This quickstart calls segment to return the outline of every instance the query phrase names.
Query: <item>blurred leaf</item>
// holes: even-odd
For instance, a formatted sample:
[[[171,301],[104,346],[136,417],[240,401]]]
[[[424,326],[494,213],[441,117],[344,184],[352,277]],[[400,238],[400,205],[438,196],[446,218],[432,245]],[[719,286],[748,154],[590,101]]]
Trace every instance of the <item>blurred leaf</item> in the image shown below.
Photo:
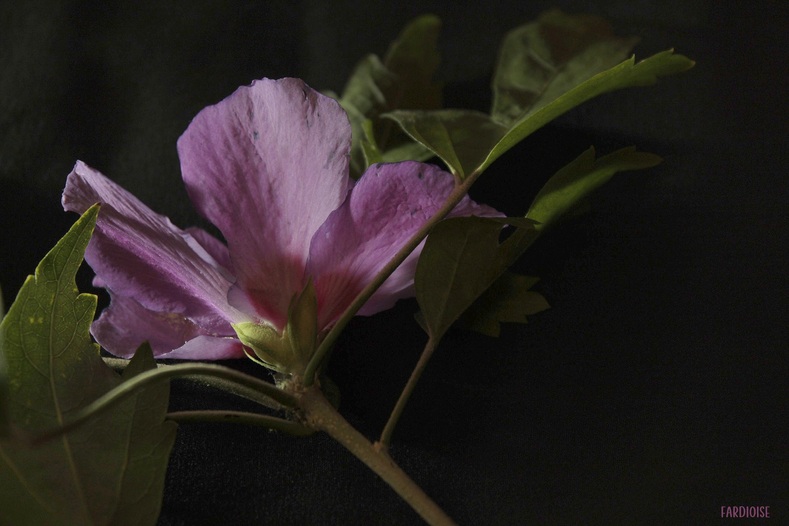
[[[348,115],[352,129],[352,141],[350,161],[351,175],[355,178],[359,178],[366,168],[363,146],[365,140],[364,123],[375,118],[381,113],[387,111],[387,102],[385,93],[392,91],[396,82],[394,75],[386,69],[377,56],[369,55],[357,65],[346,85],[342,95],[338,100]]]
[[[425,160],[433,155],[428,149],[413,142],[389,121],[380,121],[379,116],[383,113],[399,108],[416,109],[429,109],[440,108],[442,103],[441,94],[442,86],[432,80],[440,59],[437,47],[437,41],[441,26],[440,19],[432,15],[424,15],[414,20],[405,27],[398,38],[391,44],[384,61],[372,53],[360,61],[346,84],[339,101],[348,114],[352,126],[351,173],[357,179],[371,163],[365,156],[371,153],[373,144],[385,162],[393,162],[405,160]],[[368,120],[370,128],[366,134],[364,127]]]
[[[381,153],[375,140],[372,120],[367,119],[362,123],[363,136],[360,143],[364,159],[365,165],[368,166],[378,163],[383,162],[383,158]]]
[[[85,213],[39,264],[34,275],[28,277],[0,327],[0,345],[8,365],[10,422],[16,432],[9,438],[0,440],[0,524],[95,525],[101,524],[136,525],[155,524],[161,502],[165,469],[175,433],[175,425],[164,421],[169,389],[166,385],[141,392],[118,406],[113,413],[98,417],[73,431],[41,445],[33,446],[14,435],[33,435],[62,425],[84,406],[122,382],[121,378],[101,361],[98,346],[90,340],[89,327],[95,313],[96,296],[78,293],[74,279],[95,224],[99,206],[94,206]],[[136,356],[124,378],[153,365],[149,348]]]
[[[637,63],[634,56],[620,62],[634,44],[635,39],[614,37],[606,23],[595,17],[565,15],[557,11],[551,11],[542,16],[538,21],[514,30],[505,38],[493,83],[494,101],[491,115],[473,111],[453,110],[428,111],[397,110],[381,116],[396,121],[403,130],[442,159],[454,174],[462,178],[481,172],[505,152],[532,133],[569,110],[600,94],[629,87],[652,85],[660,77],[685,71],[693,66],[693,61],[670,50],[659,53]]]
[[[397,144],[390,144],[387,150],[381,153],[381,162],[393,163],[408,160],[425,161],[435,156],[433,153],[422,145],[413,141],[410,137],[404,136],[404,140]],[[394,131],[399,135],[404,135],[399,129]]]
[[[482,218],[474,216],[453,218],[443,221],[436,226],[428,237],[418,263],[415,278],[416,297],[422,312],[422,320],[432,338],[439,339],[472,303],[480,297],[523,252],[536,237],[537,232],[531,221],[521,218]],[[499,242],[503,227],[508,224],[516,229],[503,241]]]
[[[595,160],[595,148],[590,148],[569,164],[553,175],[538,193],[525,216],[537,222],[537,228],[542,229],[555,222],[568,212],[572,210],[586,197],[609,180],[616,172],[649,168],[660,163],[662,158],[654,154],[636,151],[634,147],[627,147]]]
[[[436,15],[422,15],[409,23],[400,34],[399,38],[390,45],[384,63],[388,70],[397,76],[399,89],[393,100],[395,107],[415,109],[423,109],[440,108],[442,104],[442,85],[433,81],[433,77],[440,62],[440,55],[437,44],[441,28],[441,20]]]
[[[364,138],[360,141],[365,163],[368,166],[378,163],[391,163],[406,160],[425,160],[434,155],[430,151],[420,144],[409,139],[399,144],[392,146],[386,152],[381,152],[375,140],[372,121],[366,120],[363,125]]]
[[[541,15],[538,20],[510,31],[504,38],[492,84],[493,100],[491,115],[494,120],[507,126],[513,126],[526,112],[552,101],[595,74],[611,68],[626,58],[638,39],[616,37],[611,27],[604,19],[590,15],[567,15],[558,10],[551,10]]]
[[[693,61],[681,55],[675,55],[671,49],[656,54],[637,63],[634,56],[612,68],[593,76],[550,101],[539,101],[522,117],[518,120],[508,132],[494,147],[486,159],[475,170],[482,171],[500,156],[536,130],[573,108],[601,94],[629,87],[653,85],[661,77],[676,74],[686,70],[693,66]]]
[[[498,337],[500,333],[500,324],[505,322],[516,323],[527,323],[527,317],[549,308],[549,304],[542,295],[529,289],[538,281],[538,278],[524,276],[505,271],[464,313],[458,322],[465,327],[492,337]]]

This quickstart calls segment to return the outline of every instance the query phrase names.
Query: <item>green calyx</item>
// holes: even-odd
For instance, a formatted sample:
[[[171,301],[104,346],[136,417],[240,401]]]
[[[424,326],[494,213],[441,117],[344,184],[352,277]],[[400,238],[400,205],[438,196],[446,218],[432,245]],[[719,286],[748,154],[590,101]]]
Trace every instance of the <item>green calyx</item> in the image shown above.
[[[250,358],[259,360],[264,366],[280,373],[302,376],[318,344],[317,299],[311,279],[301,293],[293,296],[288,311],[288,320],[284,330],[280,332],[274,327],[266,323],[244,322],[232,325],[239,339],[245,347],[253,352],[255,357]]]

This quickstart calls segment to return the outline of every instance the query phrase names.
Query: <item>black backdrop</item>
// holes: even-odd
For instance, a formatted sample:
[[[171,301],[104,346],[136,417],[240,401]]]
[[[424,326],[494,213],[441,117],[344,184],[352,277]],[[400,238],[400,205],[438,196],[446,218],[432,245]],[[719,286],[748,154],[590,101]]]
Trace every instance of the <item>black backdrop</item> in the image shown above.
[[[593,143],[602,154],[630,144],[664,155],[665,163],[647,173],[622,174],[596,196],[594,211],[542,239],[517,267],[542,277],[539,288],[554,306],[525,326],[508,326],[499,340],[452,331],[431,363],[394,438],[393,457],[462,524],[718,524],[722,505],[769,505],[777,523],[787,516],[786,394],[788,336],[787,185],[782,145],[786,128],[787,3],[781,1],[745,3],[708,0],[500,2],[482,7],[470,2],[430,1],[407,7],[388,2],[56,1],[0,4],[0,283],[7,306],[38,261],[76,218],[60,211],[59,192],[76,158],[100,169],[181,226],[200,223],[180,183],[175,141],[196,112],[258,77],[299,76],[318,89],[340,89],[356,60],[369,50],[382,54],[407,19],[431,11],[445,19],[443,75],[450,104],[484,108],[489,102],[487,85],[498,41],[505,31],[555,4],[570,12],[590,12],[608,17],[620,34],[640,35],[639,57],[670,47],[697,60],[696,69],[651,88],[606,95],[558,120],[500,159],[475,188],[474,196],[512,214],[523,213],[534,191],[550,174]],[[419,520],[374,474],[324,436],[298,440],[262,430],[187,424],[180,429],[170,466],[160,524],[413,524]],[[343,392],[342,413],[371,438],[378,433],[425,340],[411,317],[417,306],[411,301],[377,317],[356,319],[340,343],[329,372]],[[238,401],[184,385],[174,386],[172,407],[244,407]],[[89,271],[79,277],[87,290]]]

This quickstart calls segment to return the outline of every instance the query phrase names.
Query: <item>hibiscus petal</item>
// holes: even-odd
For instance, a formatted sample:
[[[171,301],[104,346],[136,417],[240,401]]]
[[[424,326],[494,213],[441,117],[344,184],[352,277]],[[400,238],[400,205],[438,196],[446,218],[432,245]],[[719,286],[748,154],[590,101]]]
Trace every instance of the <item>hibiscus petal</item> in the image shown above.
[[[183,177],[189,194],[197,209],[219,229],[227,241],[238,281],[235,294],[231,294],[231,303],[241,307],[250,302],[262,316],[280,328],[284,325],[289,301],[303,289],[304,272],[311,238],[330,213],[342,203],[350,185],[348,162],[351,139],[351,129],[346,115],[337,102],[316,92],[297,79],[268,80],[264,79],[238,90],[226,99],[201,111],[178,141]],[[239,291],[248,297],[241,299]]]
[[[228,281],[234,282],[235,278],[232,271],[233,267],[227,246],[215,237],[204,230],[197,227],[189,227],[184,230],[197,241],[198,245],[209,254],[221,271],[228,276]]]
[[[224,336],[212,335],[189,320],[177,314],[156,312],[146,309],[134,300],[111,293],[111,304],[92,325],[91,331],[94,336],[109,353],[129,359],[144,341],[148,341],[156,358],[175,358],[195,360],[212,360],[244,357],[241,343],[235,338],[233,328],[228,323]]]
[[[116,296],[132,298],[144,307],[153,311],[174,313],[193,320],[196,324],[210,331],[224,330],[230,322],[247,321],[251,319],[228,304],[227,293],[232,284],[230,272],[218,264],[216,259],[190,234],[177,228],[165,217],[155,213],[131,194],[101,174],[79,161],[67,180],[62,199],[64,209],[81,213],[98,201],[102,205],[95,231],[84,257],[97,274],[96,282],[113,291]]]
[[[157,358],[164,359],[197,360],[202,360],[209,361],[245,358],[246,355],[243,350],[243,346],[240,341],[232,337],[217,337],[201,335],[190,340],[180,347],[171,352],[157,356]]]
[[[322,328],[332,324],[358,293],[382,268],[417,230],[442,206],[454,187],[454,179],[450,174],[434,166],[410,161],[393,164],[379,164],[371,166],[357,183],[342,206],[331,215],[313,238],[307,272],[313,277],[319,300],[319,321]],[[421,244],[386,281],[362,308],[358,314],[370,315],[392,307],[396,300],[413,295],[413,280],[416,263],[421,249]],[[465,196],[450,215],[504,216],[493,208],[475,203]]]

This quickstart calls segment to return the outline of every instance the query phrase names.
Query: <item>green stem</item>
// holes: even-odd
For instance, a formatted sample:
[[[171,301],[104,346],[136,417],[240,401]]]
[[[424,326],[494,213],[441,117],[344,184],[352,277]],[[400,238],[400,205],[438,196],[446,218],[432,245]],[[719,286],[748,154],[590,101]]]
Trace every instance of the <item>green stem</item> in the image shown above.
[[[76,413],[72,420],[62,426],[39,435],[33,441],[37,443],[46,441],[71,431],[88,420],[104,412],[133,394],[140,388],[178,377],[200,378],[216,378],[226,380],[248,389],[257,391],[262,395],[272,399],[285,407],[296,408],[299,402],[293,395],[282,390],[269,383],[254,377],[223,366],[208,364],[197,363],[193,364],[181,364],[146,371],[137,375],[114,388]]]
[[[332,437],[383,479],[391,487],[430,525],[450,526],[456,523],[395,463],[385,451],[378,450],[370,441],[348,423],[327,400],[319,389],[314,386],[305,390],[300,400],[306,419],[306,423],[315,429],[324,431]]]
[[[226,423],[241,424],[277,430],[296,436],[307,436],[314,433],[313,429],[304,426],[296,422],[272,416],[240,411],[220,410],[194,410],[192,411],[180,411],[167,413],[167,418],[180,424],[201,422],[216,423]]]
[[[408,241],[383,268],[367,286],[359,293],[351,304],[343,313],[337,322],[330,330],[313,355],[305,370],[304,379],[304,385],[309,386],[313,384],[317,370],[345,327],[351,319],[373,294],[407,257],[425,238],[435,225],[446,217],[464,197],[473,183],[481,173],[473,173],[456,186],[442,206]]]
[[[409,400],[437,345],[438,341],[431,336],[428,340],[419,359],[396,404],[383,430],[380,438],[376,446],[384,450],[388,449],[394,429],[398,422],[403,412],[406,405]]]
[[[274,410],[281,410],[285,408],[283,405],[277,402],[269,396],[263,394],[257,389],[244,386],[236,382],[222,378],[205,376],[195,376],[187,375],[181,379],[226,392],[233,395],[241,397]],[[117,371],[123,371],[130,361],[126,359],[103,357],[103,359],[106,364]],[[157,368],[168,368],[173,367],[172,365],[157,363]]]

